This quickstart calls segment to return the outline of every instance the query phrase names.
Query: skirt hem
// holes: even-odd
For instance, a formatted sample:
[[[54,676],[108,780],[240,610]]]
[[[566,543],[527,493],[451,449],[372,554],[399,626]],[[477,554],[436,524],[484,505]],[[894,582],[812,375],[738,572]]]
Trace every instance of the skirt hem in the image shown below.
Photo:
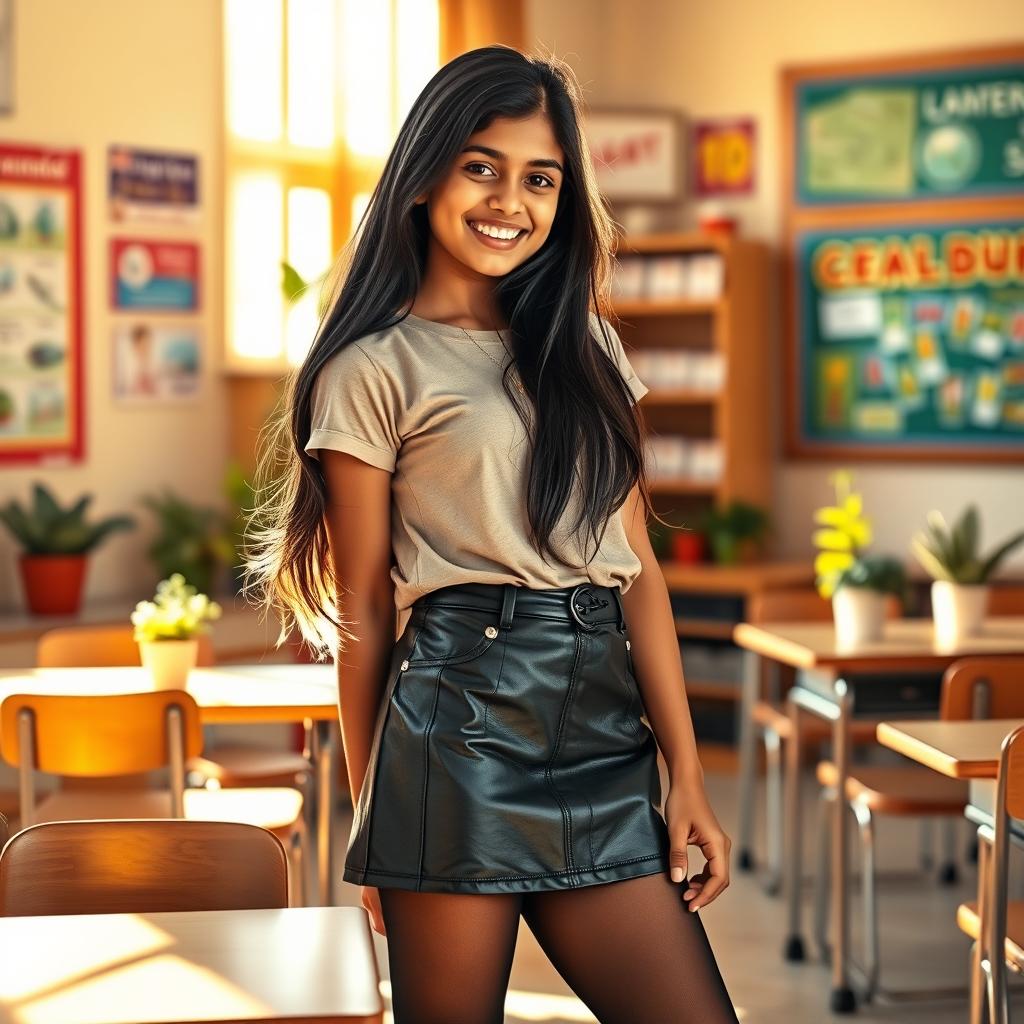
[[[420,891],[446,892],[501,893],[546,891],[575,888],[615,881],[657,873],[668,869],[668,857],[664,852],[654,855],[609,863],[598,866],[537,875],[525,875],[472,878],[452,878],[444,876],[419,876],[370,869],[364,870],[344,865],[343,879],[353,884]]]

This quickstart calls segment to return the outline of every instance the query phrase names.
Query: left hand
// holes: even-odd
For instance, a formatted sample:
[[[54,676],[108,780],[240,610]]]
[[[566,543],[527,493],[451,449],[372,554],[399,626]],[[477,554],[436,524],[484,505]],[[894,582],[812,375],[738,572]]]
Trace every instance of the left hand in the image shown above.
[[[665,814],[671,842],[670,869],[672,881],[682,883],[686,878],[688,861],[687,848],[691,844],[700,848],[707,862],[703,869],[692,877],[682,899],[689,901],[689,911],[695,911],[709,904],[728,887],[731,841],[719,824],[709,804],[702,783],[695,781],[691,783],[676,783],[671,786],[665,805]]]

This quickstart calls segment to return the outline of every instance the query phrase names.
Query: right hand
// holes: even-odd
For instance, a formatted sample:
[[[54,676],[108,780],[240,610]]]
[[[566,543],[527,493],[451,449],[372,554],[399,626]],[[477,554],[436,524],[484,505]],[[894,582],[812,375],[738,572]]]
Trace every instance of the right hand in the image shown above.
[[[377,887],[365,885],[361,887],[361,904],[369,914],[372,928],[382,936],[386,936],[378,889]]]

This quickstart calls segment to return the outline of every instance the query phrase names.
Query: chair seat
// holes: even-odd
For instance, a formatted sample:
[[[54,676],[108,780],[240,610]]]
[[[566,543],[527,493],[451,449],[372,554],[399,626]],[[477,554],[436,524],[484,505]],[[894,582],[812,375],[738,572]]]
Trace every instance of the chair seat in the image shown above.
[[[225,786],[257,782],[271,786],[278,785],[283,786],[294,785],[298,777],[311,771],[311,764],[301,753],[287,750],[277,750],[240,744],[207,745],[202,756],[188,759],[187,769],[201,774],[207,778],[214,779]]]
[[[185,817],[190,820],[237,822],[256,825],[278,833],[291,831],[301,816],[303,799],[299,790],[287,788],[253,788],[222,790],[186,789],[184,795]],[[34,817],[35,822],[138,818],[172,818],[170,793],[162,789],[134,790],[98,790],[76,789],[68,792],[59,791],[43,800],[37,805]]]
[[[910,764],[896,766],[852,765],[847,778],[847,799],[861,801],[877,813],[910,815],[959,814],[963,812],[968,798],[968,785],[966,781],[948,778],[922,766]],[[824,760],[817,765],[817,779],[822,786],[835,787],[837,779],[836,765],[830,761]]]
[[[1005,949],[1005,959],[1018,970],[1024,968],[1024,901],[1012,901],[1007,902],[1007,927]],[[978,940],[980,933],[980,920],[976,901],[971,901],[959,905],[956,918],[958,927],[974,940]]]
[[[783,739],[789,739],[792,735],[792,723],[785,709],[765,700],[759,700],[754,705],[752,713],[753,720],[764,728],[769,728]],[[801,719],[801,738],[810,741],[826,741],[832,737],[832,723],[805,714]],[[849,724],[849,734],[855,742],[867,742],[875,740],[877,722],[856,720]]]

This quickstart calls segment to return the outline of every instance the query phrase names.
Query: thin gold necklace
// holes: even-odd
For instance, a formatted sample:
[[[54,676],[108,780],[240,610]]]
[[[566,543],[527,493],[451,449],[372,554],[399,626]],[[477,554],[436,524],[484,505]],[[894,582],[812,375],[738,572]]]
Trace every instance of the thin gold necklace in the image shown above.
[[[460,328],[466,335],[469,340],[494,363],[502,370],[504,370],[504,365],[501,361],[497,360],[472,337],[465,328]],[[525,394],[525,390],[523,385],[518,376],[518,373],[514,370],[513,382],[521,394]],[[500,335],[496,332],[498,339],[506,353],[512,359]]]

